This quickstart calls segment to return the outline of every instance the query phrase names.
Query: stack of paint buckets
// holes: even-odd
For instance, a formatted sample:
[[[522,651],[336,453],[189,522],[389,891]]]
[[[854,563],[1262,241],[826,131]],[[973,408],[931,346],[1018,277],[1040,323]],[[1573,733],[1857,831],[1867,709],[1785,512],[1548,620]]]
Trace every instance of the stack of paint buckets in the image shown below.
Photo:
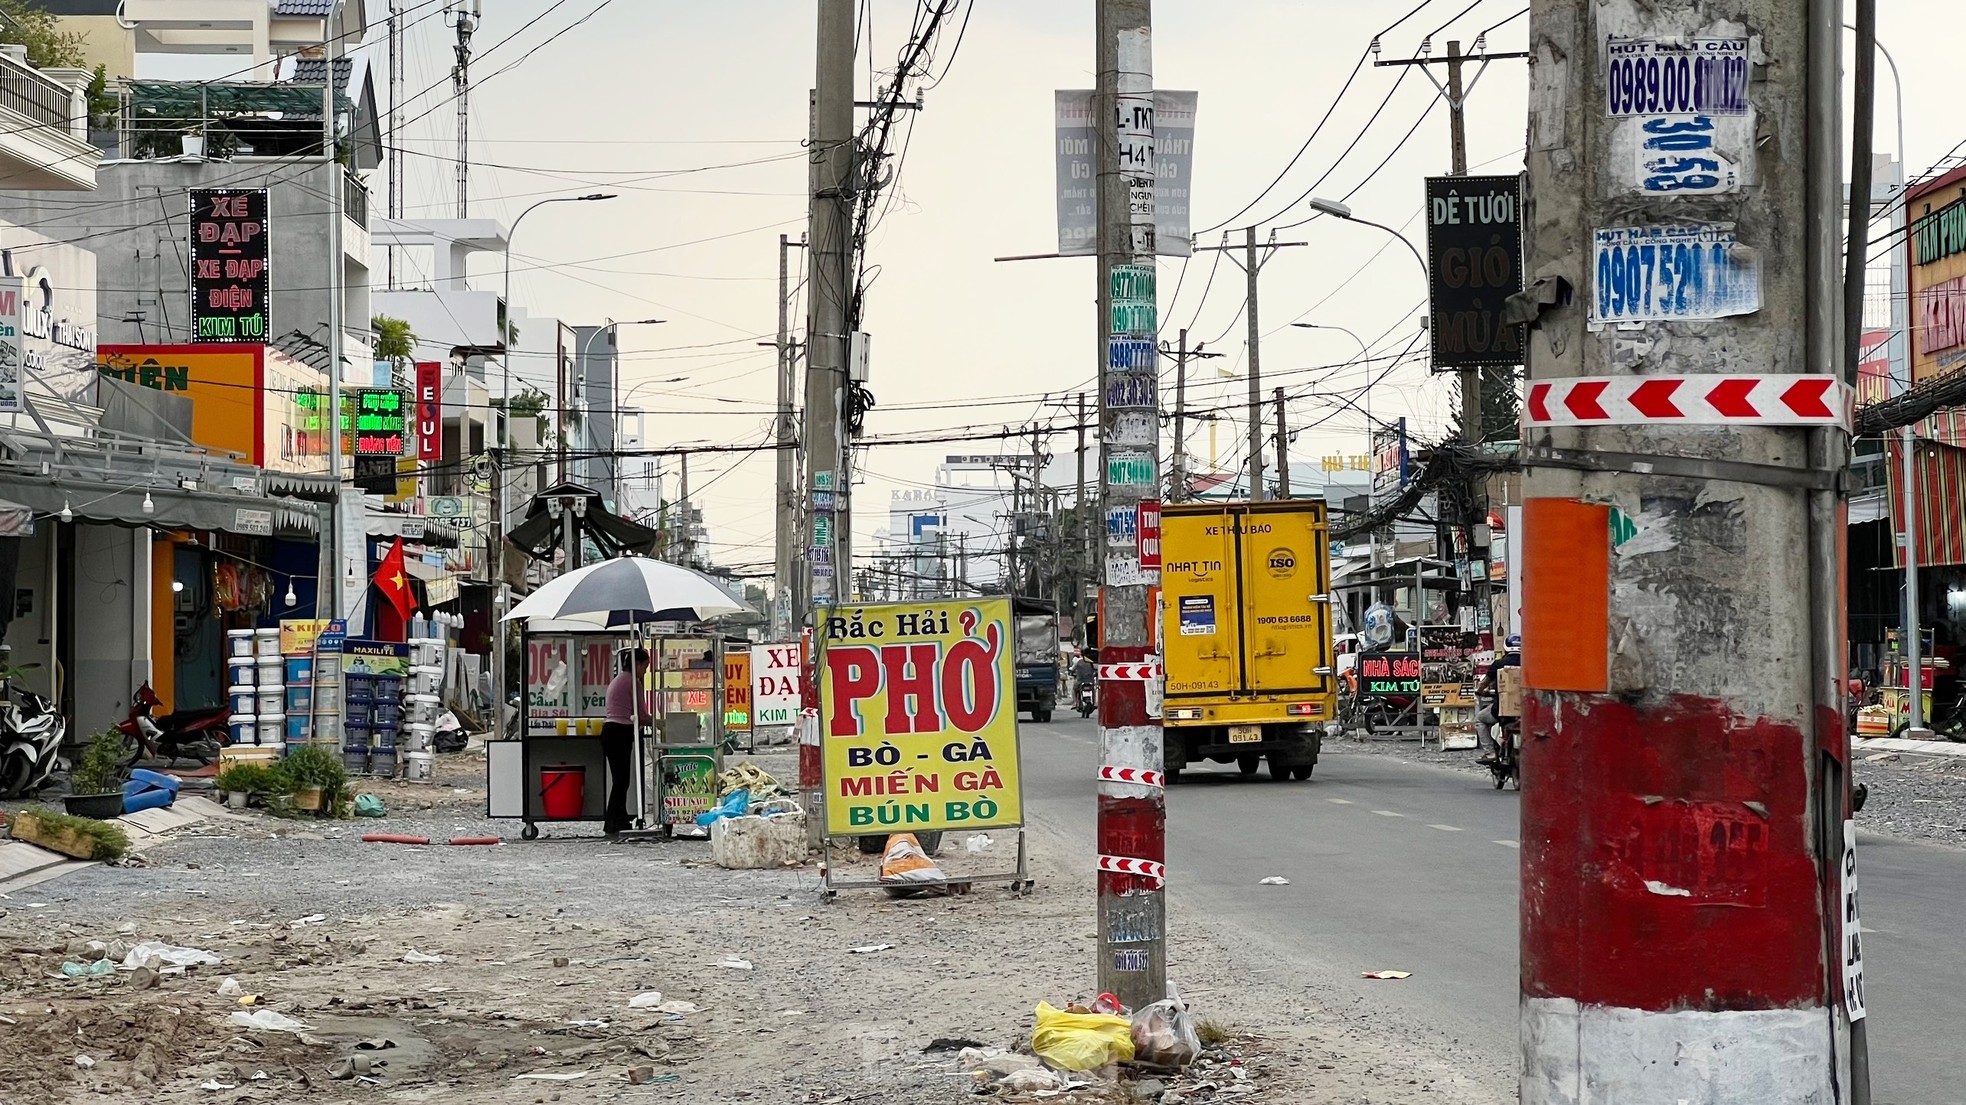
[[[282,739],[287,712],[283,666],[279,651],[279,629],[231,629],[227,634],[228,699],[230,711],[231,745],[278,747]]]
[[[345,675],[347,720],[344,730],[344,762],[351,772],[393,778],[398,765],[397,757],[402,720],[402,701],[405,681],[401,676],[350,672]]]
[[[284,656],[284,687],[286,711],[284,737],[288,750],[310,743],[333,747],[338,744],[340,708],[340,652],[318,652],[318,645],[310,644],[308,648]]]
[[[410,640],[411,664],[408,692],[404,701],[403,724],[404,749],[403,754],[404,776],[407,781],[432,782],[434,773],[434,730],[440,706],[445,643],[441,638],[417,637]]]

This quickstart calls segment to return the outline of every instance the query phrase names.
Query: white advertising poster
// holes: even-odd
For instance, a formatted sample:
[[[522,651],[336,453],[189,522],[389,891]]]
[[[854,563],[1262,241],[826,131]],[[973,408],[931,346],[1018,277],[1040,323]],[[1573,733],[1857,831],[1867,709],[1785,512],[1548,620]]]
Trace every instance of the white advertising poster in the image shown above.
[[[1060,90],[1055,93],[1055,140],[1059,254],[1092,256],[1095,252],[1097,183],[1092,90]],[[1155,253],[1162,256],[1189,256],[1191,191],[1193,175],[1193,145],[1198,97],[1197,92],[1158,90],[1153,93]]]
[[[1521,569],[1523,554],[1523,534],[1522,530],[1523,508],[1519,505],[1511,505],[1505,509],[1508,619],[1507,634],[1521,634],[1523,626],[1523,582]]]
[[[753,728],[794,725],[800,706],[799,681],[800,669],[798,642],[757,644],[751,647]]]
[[[1757,312],[1761,305],[1760,267],[1754,250],[1741,248],[1731,224],[1599,228],[1594,231],[1590,325],[1594,328],[1660,321],[1705,320]]]

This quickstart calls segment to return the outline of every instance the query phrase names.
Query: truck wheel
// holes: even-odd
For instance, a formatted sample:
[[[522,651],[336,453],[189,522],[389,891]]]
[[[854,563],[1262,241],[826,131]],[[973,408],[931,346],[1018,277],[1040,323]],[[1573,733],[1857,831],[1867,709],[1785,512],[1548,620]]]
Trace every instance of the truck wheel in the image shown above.
[[[1261,763],[1261,755],[1246,755],[1238,758],[1236,762],[1240,774],[1246,776],[1256,775]]]
[[[1032,711],[1032,718],[1033,722],[1042,724],[1049,723],[1052,719],[1052,710],[1049,708],[1040,708]]]
[[[1304,781],[1310,779],[1314,771],[1315,763],[1293,767],[1291,770],[1292,778],[1298,781]]]
[[[1272,780],[1277,781],[1287,781],[1291,776],[1291,767],[1285,753],[1271,752],[1268,757],[1269,773]]]

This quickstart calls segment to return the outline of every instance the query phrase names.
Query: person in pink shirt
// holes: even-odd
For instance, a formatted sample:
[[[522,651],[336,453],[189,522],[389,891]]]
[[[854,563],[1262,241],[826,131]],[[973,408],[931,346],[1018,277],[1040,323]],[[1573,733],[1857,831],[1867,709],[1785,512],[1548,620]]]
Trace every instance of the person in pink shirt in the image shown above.
[[[648,650],[639,647],[632,649],[629,662],[613,679],[607,688],[605,717],[601,732],[602,749],[606,760],[609,787],[603,826],[604,832],[611,837],[630,827],[631,823],[627,810],[627,795],[633,772],[637,713],[635,701],[638,689],[645,687],[650,664]],[[645,721],[653,712],[645,691],[639,717]]]

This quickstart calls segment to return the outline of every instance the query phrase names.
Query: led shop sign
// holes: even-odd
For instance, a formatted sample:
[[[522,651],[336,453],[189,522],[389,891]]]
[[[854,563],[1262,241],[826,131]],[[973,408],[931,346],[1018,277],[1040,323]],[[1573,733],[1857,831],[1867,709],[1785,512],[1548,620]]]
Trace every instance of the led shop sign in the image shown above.
[[[353,451],[356,456],[403,456],[408,408],[402,392],[386,389],[362,389],[355,392],[356,404]]]
[[[194,340],[201,342],[265,342],[272,330],[269,312],[268,192],[263,189],[192,189],[190,193],[190,248],[193,266],[191,285]]]

